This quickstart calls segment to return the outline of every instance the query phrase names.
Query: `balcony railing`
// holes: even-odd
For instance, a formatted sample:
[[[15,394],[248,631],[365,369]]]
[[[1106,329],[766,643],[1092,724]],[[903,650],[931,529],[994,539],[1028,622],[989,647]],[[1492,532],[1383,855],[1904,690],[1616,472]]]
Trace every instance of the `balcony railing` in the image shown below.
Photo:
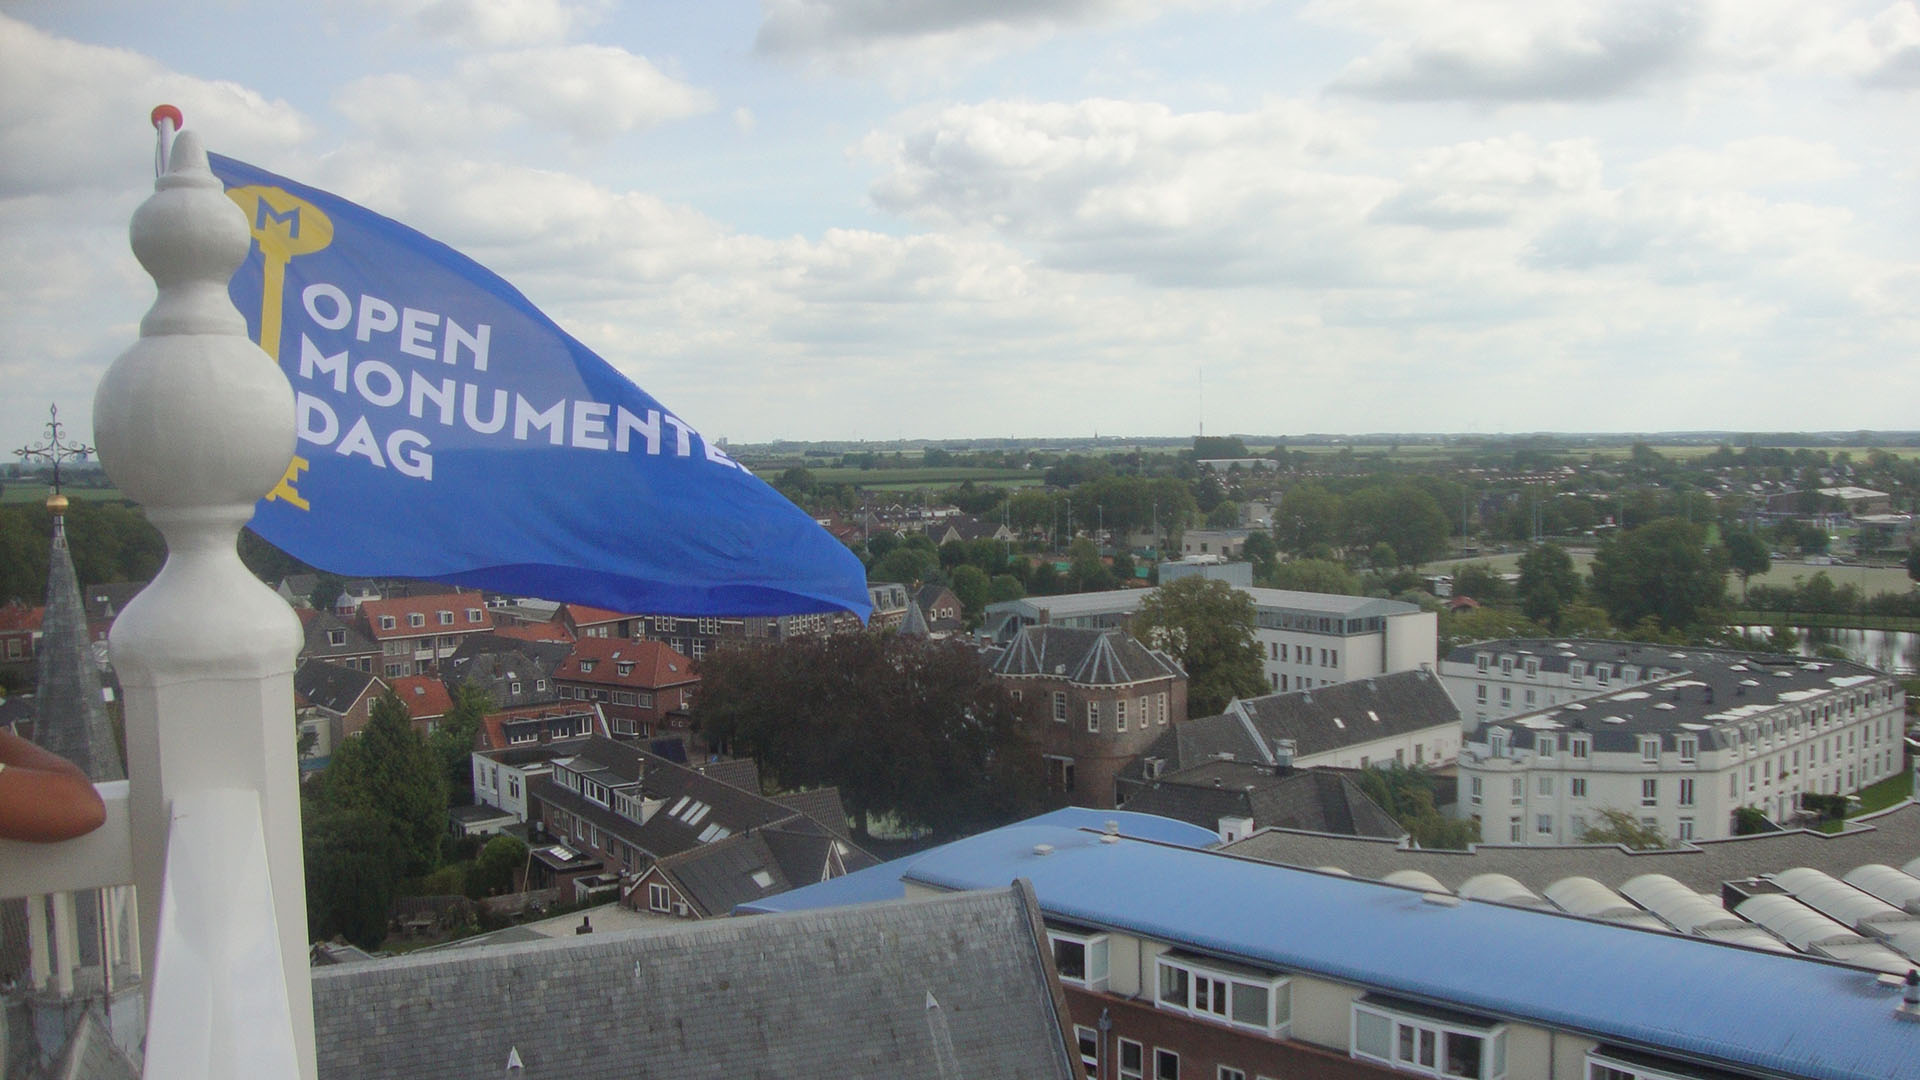
[[[157,1080],[300,1076],[299,1057],[286,987],[257,793],[242,789],[211,789],[178,795],[171,804],[152,968],[147,983],[148,1008],[143,1076]],[[0,841],[0,900],[132,885],[132,819],[129,781],[97,785],[107,809],[104,826],[81,839],[47,845]]]

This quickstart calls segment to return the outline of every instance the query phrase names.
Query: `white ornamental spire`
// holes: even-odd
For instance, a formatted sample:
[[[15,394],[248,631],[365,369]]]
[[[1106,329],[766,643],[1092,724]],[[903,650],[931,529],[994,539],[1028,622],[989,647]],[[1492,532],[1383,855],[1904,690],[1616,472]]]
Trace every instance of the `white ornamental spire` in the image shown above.
[[[226,290],[250,246],[248,223],[211,172],[196,134],[186,131],[172,145],[168,168],[131,220],[131,246],[159,290],[136,341],[115,361],[97,389],[93,412],[99,457],[117,487],[140,503],[168,543],[168,559],[157,578],[129,603],[110,631],[111,652],[124,692],[135,876],[149,984],[147,1066],[163,1075],[314,1076],[314,1053],[291,677],[301,638],[298,621],[284,602],[249,573],[236,555],[237,533],[289,464],[295,445],[294,394],[279,368],[252,341]]]

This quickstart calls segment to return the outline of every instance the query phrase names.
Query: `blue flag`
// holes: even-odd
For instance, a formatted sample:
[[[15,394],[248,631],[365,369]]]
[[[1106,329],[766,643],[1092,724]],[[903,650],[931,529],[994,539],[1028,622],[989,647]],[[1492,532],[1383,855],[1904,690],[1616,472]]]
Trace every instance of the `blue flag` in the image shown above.
[[[299,442],[285,479],[258,506],[251,526],[265,539],[312,566],[347,575],[430,579],[623,611],[687,615],[767,615],[851,611],[865,618],[871,609],[859,560],[811,518],[547,318],[507,282],[449,247],[350,202],[224,157],[209,154],[211,167],[246,214],[255,243],[229,290],[260,346],[277,360],[296,391]]]

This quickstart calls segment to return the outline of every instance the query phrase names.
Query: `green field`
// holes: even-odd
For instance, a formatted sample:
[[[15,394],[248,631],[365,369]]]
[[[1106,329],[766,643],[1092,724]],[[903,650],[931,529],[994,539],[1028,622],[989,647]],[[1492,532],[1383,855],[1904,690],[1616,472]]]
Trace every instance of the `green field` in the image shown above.
[[[957,466],[937,467],[865,469],[838,467],[812,468],[808,470],[816,482],[828,484],[851,484],[868,488],[899,490],[921,487],[952,486],[970,479],[978,485],[1027,486],[1042,482],[1042,475],[1035,470]],[[785,469],[764,471],[758,475],[771,482]]]
[[[4,491],[0,491],[0,504],[9,505],[43,503],[49,495],[48,487],[44,483],[37,481],[9,480],[4,483]],[[67,488],[63,493],[71,500],[93,500],[122,501],[126,498],[117,488]]]
[[[1904,568],[1851,565],[1807,565],[1796,558],[1775,561],[1768,572],[1751,578],[1752,585],[1787,586],[1825,571],[1836,586],[1852,584],[1868,597],[1886,592],[1905,593],[1914,586]],[[1517,573],[1521,552],[1433,562],[1423,565],[1422,570],[1429,573],[1450,573],[1469,563],[1487,563],[1498,573]],[[1571,550],[1570,555],[1577,570],[1583,575],[1589,572],[1593,555],[1588,551]],[[1728,599],[1737,602],[1741,587],[1737,576],[1728,574]]]

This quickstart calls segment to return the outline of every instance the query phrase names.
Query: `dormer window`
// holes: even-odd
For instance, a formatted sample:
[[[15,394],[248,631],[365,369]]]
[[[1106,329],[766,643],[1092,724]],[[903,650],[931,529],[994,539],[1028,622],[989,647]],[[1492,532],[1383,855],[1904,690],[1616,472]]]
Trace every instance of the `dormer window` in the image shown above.
[[[1498,758],[1504,758],[1507,753],[1507,733],[1503,730],[1497,728],[1492,730],[1489,735],[1489,752],[1491,757]]]
[[[595,668],[597,661],[592,659],[582,659],[580,662],[580,670],[584,673],[591,673]]]
[[[617,675],[621,677],[629,676],[633,672],[634,664],[630,661],[617,662]]]
[[[482,622],[482,610],[478,608],[468,608],[465,613],[468,623],[475,624]]]
[[[391,630],[396,628],[396,620],[394,616],[388,615],[379,616],[379,625],[382,630]]]
[[[1512,657],[1503,656],[1501,659],[1501,673],[1509,677],[1513,672],[1513,661]]]
[[[1476,666],[1478,673],[1484,674],[1489,671],[1491,660],[1490,654],[1482,653],[1476,655]]]
[[[343,646],[346,642],[346,633],[344,629],[330,629],[327,634],[328,642],[331,646]]]
[[[446,626],[454,625],[454,614],[450,611],[438,611],[438,617],[439,625]]]
[[[423,627],[425,624],[425,618],[423,614],[419,613],[411,613],[408,617],[408,622],[410,627]]]
[[[1106,990],[1109,973],[1109,942],[1106,934],[1081,934],[1049,929],[1047,934],[1054,958],[1055,966],[1061,982],[1090,990]]]
[[[1644,764],[1658,764],[1661,746],[1659,737],[1642,737],[1640,741],[1640,749],[1641,759]]]
[[[1535,677],[1538,673],[1538,659],[1533,657],[1528,657],[1525,662],[1525,674],[1529,677]]]
[[[510,694],[517,695],[521,693],[522,687],[522,683],[516,680],[510,682]]]

